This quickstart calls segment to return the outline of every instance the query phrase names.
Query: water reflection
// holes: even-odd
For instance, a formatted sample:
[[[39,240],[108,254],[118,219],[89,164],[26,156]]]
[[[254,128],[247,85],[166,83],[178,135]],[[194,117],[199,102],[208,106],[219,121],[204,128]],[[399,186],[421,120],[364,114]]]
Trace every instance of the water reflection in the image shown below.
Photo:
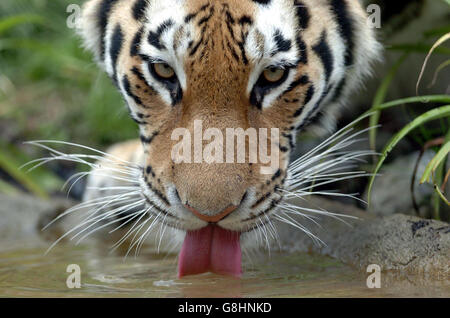
[[[145,250],[140,256],[124,258],[120,253],[108,254],[108,248],[99,244],[92,244],[76,247],[69,243],[60,245],[48,255],[44,255],[47,245],[31,248],[14,248],[0,253],[0,296],[49,297],[228,297],[376,297],[384,296],[450,297],[450,285],[448,279],[427,281],[414,277],[399,278],[394,274],[385,274],[381,289],[375,290],[366,288],[366,275],[329,257],[304,254],[289,255],[278,253],[272,253],[271,257],[262,256],[244,264],[245,273],[241,280],[207,273],[177,280],[177,255],[157,255],[151,250]],[[82,271],[81,277],[82,289],[68,289],[66,285],[67,274],[66,269],[69,264],[78,264]]]

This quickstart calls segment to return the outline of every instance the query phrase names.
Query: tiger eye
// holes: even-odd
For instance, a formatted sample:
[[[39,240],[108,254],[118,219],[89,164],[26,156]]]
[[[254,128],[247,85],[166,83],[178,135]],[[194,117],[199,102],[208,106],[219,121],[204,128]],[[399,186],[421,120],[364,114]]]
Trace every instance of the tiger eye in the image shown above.
[[[272,67],[273,68],[268,68],[264,70],[263,74],[265,79],[270,82],[274,83],[277,82],[282,79],[285,73],[285,69]]]
[[[157,75],[161,77],[161,78],[168,79],[172,78],[175,74],[175,72],[172,67],[165,63],[155,63],[154,65],[154,69]]]

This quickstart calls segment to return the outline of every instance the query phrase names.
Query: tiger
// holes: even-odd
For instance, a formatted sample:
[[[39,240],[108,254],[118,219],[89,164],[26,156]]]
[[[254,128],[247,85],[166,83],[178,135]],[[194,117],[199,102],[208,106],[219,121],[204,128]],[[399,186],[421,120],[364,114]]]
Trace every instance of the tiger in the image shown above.
[[[120,188],[131,178],[139,188],[138,203],[146,207],[146,217],[154,217],[154,222],[163,224],[173,230],[180,244],[178,270],[179,277],[207,272],[236,276],[242,275],[241,245],[250,246],[257,244],[252,235],[257,228],[270,226],[270,220],[284,201],[286,181],[289,177],[289,166],[298,135],[314,126],[331,133],[336,127],[336,120],[353,95],[363,88],[364,80],[370,76],[374,63],[380,59],[382,49],[375,30],[367,23],[368,13],[358,0],[90,0],[83,5],[78,28],[84,47],[93,54],[95,61],[121,93],[130,116],[138,126],[139,139],[113,145],[99,162],[99,166],[128,163],[136,166],[139,172],[131,176],[122,170],[112,170],[107,174],[89,175],[84,201],[89,202]],[[211,128],[222,132],[230,128],[278,129],[279,137],[276,143],[278,165],[268,173],[259,172],[265,165],[262,161],[238,163],[178,162],[172,157],[173,149],[179,140],[173,138],[174,129],[182,128],[193,133],[195,122],[200,120],[204,131]],[[268,142],[275,140],[272,135],[266,138]]]

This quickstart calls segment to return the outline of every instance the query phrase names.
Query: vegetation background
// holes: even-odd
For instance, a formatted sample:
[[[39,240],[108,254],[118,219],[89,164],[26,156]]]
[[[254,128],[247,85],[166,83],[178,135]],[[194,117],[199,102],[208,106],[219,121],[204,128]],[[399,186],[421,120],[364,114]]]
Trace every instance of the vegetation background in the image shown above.
[[[27,173],[26,169],[19,169],[23,164],[45,155],[44,151],[22,144],[29,140],[57,140],[73,142],[104,150],[115,142],[136,138],[137,126],[128,116],[121,97],[105,74],[99,70],[92,61],[92,57],[80,47],[80,42],[73,29],[67,28],[67,7],[71,4],[82,4],[81,0],[1,0],[0,5],[0,193],[17,194],[25,192],[47,199],[62,194],[61,187],[69,177],[84,167],[68,162],[54,162]],[[433,69],[425,69],[425,73],[435,75],[438,82],[447,81],[450,88],[450,48],[444,42],[450,38],[450,17],[447,23],[395,43],[388,43],[386,33],[395,31],[399,22],[395,14],[394,5],[381,0],[369,2],[379,3],[385,11],[393,11],[392,27],[384,34],[388,53],[395,59],[388,59],[387,73],[378,76],[372,84],[376,88],[364,96],[365,103],[361,109],[360,114],[372,106],[373,113],[364,125],[382,123],[381,127],[370,135],[370,145],[382,153],[381,159],[375,159],[367,168],[375,171],[394,160],[396,156],[421,152],[429,148],[436,154],[423,175],[417,176],[415,171],[410,172],[411,176],[433,186],[434,192],[424,204],[429,206],[431,212],[423,216],[448,220],[448,194],[445,188],[449,177],[447,159],[450,148],[450,96],[448,91],[438,92],[425,101],[413,91],[397,100],[386,100],[394,87],[402,83],[401,68],[407,66],[412,56],[423,62],[435,44],[430,60],[437,55],[444,61]],[[74,199],[80,199],[83,191],[83,183],[79,182],[72,188],[71,195]],[[371,180],[352,186],[361,189],[371,188]],[[402,141],[408,145],[399,152],[394,151]],[[74,151],[70,147],[62,145],[58,148],[66,152]],[[343,120],[342,125],[356,117],[353,113]],[[447,3],[450,12],[450,0],[429,0]],[[402,189],[400,195],[408,195],[408,189]],[[378,136],[387,136],[380,145]],[[395,1],[399,4],[408,1]]]

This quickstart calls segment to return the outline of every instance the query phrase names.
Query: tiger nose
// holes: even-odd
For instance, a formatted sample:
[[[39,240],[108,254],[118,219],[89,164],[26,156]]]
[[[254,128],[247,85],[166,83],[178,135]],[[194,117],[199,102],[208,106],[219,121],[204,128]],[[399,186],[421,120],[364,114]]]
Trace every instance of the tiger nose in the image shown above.
[[[218,214],[210,216],[208,215],[203,214],[198,211],[187,204],[183,205],[197,217],[202,220],[209,223],[216,223],[220,221],[230,214],[238,208],[238,206],[231,205],[224,210]]]

